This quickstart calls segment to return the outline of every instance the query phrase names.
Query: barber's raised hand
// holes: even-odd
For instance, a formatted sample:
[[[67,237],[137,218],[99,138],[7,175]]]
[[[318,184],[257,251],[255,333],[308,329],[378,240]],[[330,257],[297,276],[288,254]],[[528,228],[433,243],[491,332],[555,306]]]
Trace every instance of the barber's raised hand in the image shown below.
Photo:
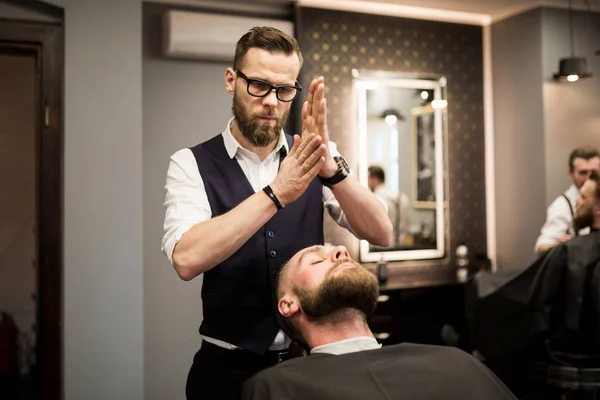
[[[271,184],[271,188],[279,200],[284,206],[293,202],[299,198],[324,165],[327,148],[320,136],[313,133],[305,132],[302,139],[297,135],[294,136],[294,144],[288,155],[281,163],[279,171],[274,180]]]
[[[314,132],[321,138],[323,143],[327,146],[325,156],[325,162],[318,173],[321,177],[328,178],[332,176],[336,173],[338,168],[337,163],[333,159],[328,149],[329,137],[327,125],[327,111],[326,100],[324,96],[324,79],[322,76],[315,79],[311,82],[307,99],[303,105],[302,113],[303,127],[303,136]]]

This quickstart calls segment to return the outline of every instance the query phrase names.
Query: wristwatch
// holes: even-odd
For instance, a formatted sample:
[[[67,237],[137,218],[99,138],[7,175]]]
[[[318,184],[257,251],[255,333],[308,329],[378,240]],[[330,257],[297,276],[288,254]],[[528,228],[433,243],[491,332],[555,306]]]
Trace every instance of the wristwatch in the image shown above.
[[[342,181],[350,174],[350,170],[348,165],[345,159],[341,156],[334,156],[333,158],[336,162],[338,166],[338,170],[334,175],[329,178],[323,178],[319,176],[319,180],[323,186],[331,187],[336,184]]]

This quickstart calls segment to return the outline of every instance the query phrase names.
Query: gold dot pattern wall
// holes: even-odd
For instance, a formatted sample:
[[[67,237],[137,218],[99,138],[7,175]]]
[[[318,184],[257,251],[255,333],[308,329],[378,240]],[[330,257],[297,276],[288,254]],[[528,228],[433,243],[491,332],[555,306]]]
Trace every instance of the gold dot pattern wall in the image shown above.
[[[448,179],[450,251],[460,242],[466,242],[473,253],[484,253],[486,249],[486,217],[484,151],[482,27],[475,26],[308,8],[299,8],[297,16],[297,34],[305,60],[301,75],[301,83],[307,89],[312,78],[321,74],[325,77],[330,136],[355,171],[357,166],[357,138],[353,131],[352,69],[364,70],[368,69],[412,73],[418,72],[445,75],[448,80]],[[325,225],[325,239],[329,242],[349,245],[353,256],[357,256],[358,249],[351,235],[337,227],[333,220],[327,219]]]

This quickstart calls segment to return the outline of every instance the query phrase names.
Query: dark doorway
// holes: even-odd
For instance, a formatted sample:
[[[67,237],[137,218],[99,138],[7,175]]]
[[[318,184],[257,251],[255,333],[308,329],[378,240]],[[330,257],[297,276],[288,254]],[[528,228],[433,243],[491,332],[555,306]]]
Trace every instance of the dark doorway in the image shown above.
[[[62,24],[54,24],[0,19],[0,313],[0,393],[2,398],[35,399],[60,399],[62,395],[62,240],[63,233],[62,184],[63,137],[62,124],[63,35]],[[29,6],[35,6],[34,2],[26,1]]]

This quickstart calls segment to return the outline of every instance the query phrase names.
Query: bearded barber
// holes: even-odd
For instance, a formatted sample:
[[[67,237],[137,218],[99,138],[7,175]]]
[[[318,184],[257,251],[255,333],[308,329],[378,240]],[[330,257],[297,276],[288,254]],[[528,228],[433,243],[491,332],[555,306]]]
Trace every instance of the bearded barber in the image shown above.
[[[302,90],[297,81],[302,63],[302,54],[294,38],[274,28],[258,27],[249,31],[237,43],[233,66],[225,71],[225,88],[233,97],[233,118],[227,122],[222,133],[199,145],[181,150],[172,155],[167,174],[163,250],[181,279],[188,281],[204,274],[202,293],[204,319],[200,327],[203,344],[196,354],[187,379],[186,394],[188,399],[232,399],[238,397],[242,382],[257,372],[282,360],[291,341],[277,326],[274,315],[273,286],[281,265],[302,248],[323,243],[323,217],[325,208],[336,222],[359,237],[379,246],[388,246],[392,238],[392,226],[382,203],[350,174],[347,165],[328,136],[323,77],[312,80],[302,112],[303,133],[293,137],[284,133],[282,128],[287,120],[292,102]]]

